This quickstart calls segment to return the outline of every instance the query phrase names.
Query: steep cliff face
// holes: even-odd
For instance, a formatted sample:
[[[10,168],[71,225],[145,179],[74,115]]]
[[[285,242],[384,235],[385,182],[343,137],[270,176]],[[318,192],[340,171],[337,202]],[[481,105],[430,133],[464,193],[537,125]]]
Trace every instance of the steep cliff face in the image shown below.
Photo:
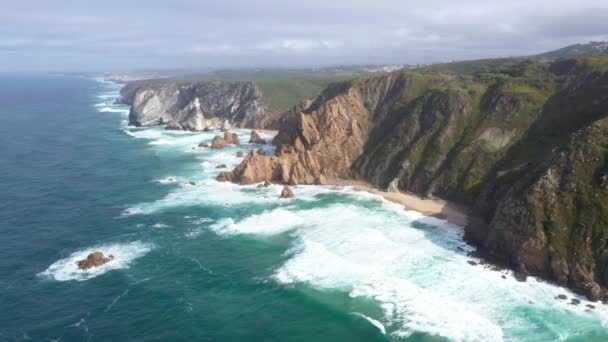
[[[218,126],[222,121],[226,120],[239,127],[265,128],[271,126],[276,119],[276,113],[267,112],[261,104],[261,93],[253,82],[231,82],[209,81],[190,82],[160,81],[153,82],[149,81],[129,84],[122,90],[122,102],[132,105],[129,117],[130,125],[141,126],[166,125],[171,129],[199,131],[209,127]]]
[[[277,146],[276,156],[249,155],[233,173],[226,173],[223,178],[238,182],[253,183],[267,180],[285,183],[320,183],[335,177],[362,178],[382,188],[389,186],[425,195],[438,195],[470,204],[478,216],[466,229],[468,240],[478,245],[484,254],[519,270],[557,281],[597,299],[604,298],[608,280],[607,229],[605,224],[608,219],[603,191],[606,145],[604,117],[608,116],[608,58],[582,58],[550,64],[526,61],[494,61],[482,65],[472,64],[450,66],[331,85],[313,101],[303,105],[281,118],[281,129],[274,142]]]

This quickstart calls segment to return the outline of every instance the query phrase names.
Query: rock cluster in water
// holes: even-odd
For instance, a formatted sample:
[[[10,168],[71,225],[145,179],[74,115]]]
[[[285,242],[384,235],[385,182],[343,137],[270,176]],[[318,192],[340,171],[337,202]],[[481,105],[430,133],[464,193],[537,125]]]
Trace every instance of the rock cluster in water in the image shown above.
[[[78,268],[83,270],[87,270],[96,267],[98,267],[109,262],[114,259],[114,255],[105,256],[102,252],[96,251],[87,256],[87,258],[79,261],[77,263]]]
[[[240,145],[240,140],[237,134],[229,131],[225,131],[223,137],[217,136],[215,136],[212,142],[211,147],[211,148],[216,149],[220,149],[225,148],[231,145],[231,144],[236,145]]]

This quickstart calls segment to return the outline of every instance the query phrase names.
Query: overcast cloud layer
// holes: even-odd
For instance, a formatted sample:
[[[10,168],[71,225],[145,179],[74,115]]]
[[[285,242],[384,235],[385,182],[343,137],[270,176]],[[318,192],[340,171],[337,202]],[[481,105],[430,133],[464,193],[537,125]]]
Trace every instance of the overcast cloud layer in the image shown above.
[[[403,0],[236,0],[202,1],[137,0],[71,1],[64,0],[14,1],[3,1],[0,13],[0,71],[39,70],[136,70],[160,68],[275,67],[312,66],[344,64],[417,63],[534,54],[571,44],[608,39],[608,0],[530,0],[526,1],[436,0],[407,1]]]

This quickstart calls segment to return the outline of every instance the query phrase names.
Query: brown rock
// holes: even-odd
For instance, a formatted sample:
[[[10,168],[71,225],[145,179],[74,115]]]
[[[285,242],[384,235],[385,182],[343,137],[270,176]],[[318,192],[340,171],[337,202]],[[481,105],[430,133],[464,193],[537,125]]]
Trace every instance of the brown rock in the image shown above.
[[[250,139],[248,143],[265,145],[266,143],[265,139],[264,139],[255,131],[251,131],[251,134]]]
[[[206,142],[202,142],[198,144],[198,147],[209,147],[209,144]]]
[[[213,149],[222,149],[228,147],[230,143],[223,138],[218,136],[215,136],[212,142],[211,147]]]
[[[77,262],[78,269],[86,270],[94,267],[98,267],[114,259],[114,255],[109,255],[107,258],[102,252],[96,251],[87,256],[87,258]]]
[[[217,165],[216,168],[216,169],[220,169],[228,167],[224,164],[219,164],[221,165]]]
[[[240,145],[240,140],[237,134],[229,131],[225,131],[224,134],[224,140],[229,144]]]
[[[243,157],[244,157],[244,153],[242,151],[238,151],[236,154],[236,156],[240,158]]]
[[[266,154],[264,150],[260,148],[260,150],[259,148],[256,152],[258,155],[265,156]]]
[[[593,301],[597,301],[601,300],[604,296],[604,292],[601,288],[597,283],[592,283],[586,293],[589,300]]]
[[[235,180],[232,172],[221,172],[216,179],[217,181],[222,182],[232,182]]]
[[[295,197],[295,196],[293,192],[289,186],[285,185],[282,190],[280,197],[281,198],[291,198]]]

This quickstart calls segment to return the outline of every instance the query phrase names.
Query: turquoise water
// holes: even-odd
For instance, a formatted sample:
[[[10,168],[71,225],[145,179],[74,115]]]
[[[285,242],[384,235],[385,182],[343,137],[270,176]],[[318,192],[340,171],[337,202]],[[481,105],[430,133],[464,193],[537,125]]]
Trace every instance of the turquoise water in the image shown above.
[[[466,252],[472,249],[462,242],[460,228],[429,218],[348,188],[296,187],[294,200],[279,200],[280,186],[260,189],[214,182],[218,164],[237,165],[236,151],[248,151],[251,146],[216,151],[195,148],[199,142],[212,140],[214,133],[169,132],[158,128],[127,128],[126,107],[112,104],[119,88],[116,84],[78,78],[56,77],[39,78],[0,77],[0,159],[0,340],[129,341],[607,341],[608,310],[603,304],[592,310],[583,304],[575,306],[553,299],[557,294],[573,295],[565,290],[533,279],[518,284],[510,274],[470,265]],[[115,255],[113,262],[91,272],[78,271],[74,262],[94,249]],[[240,130],[241,140],[247,142],[249,131]]]

